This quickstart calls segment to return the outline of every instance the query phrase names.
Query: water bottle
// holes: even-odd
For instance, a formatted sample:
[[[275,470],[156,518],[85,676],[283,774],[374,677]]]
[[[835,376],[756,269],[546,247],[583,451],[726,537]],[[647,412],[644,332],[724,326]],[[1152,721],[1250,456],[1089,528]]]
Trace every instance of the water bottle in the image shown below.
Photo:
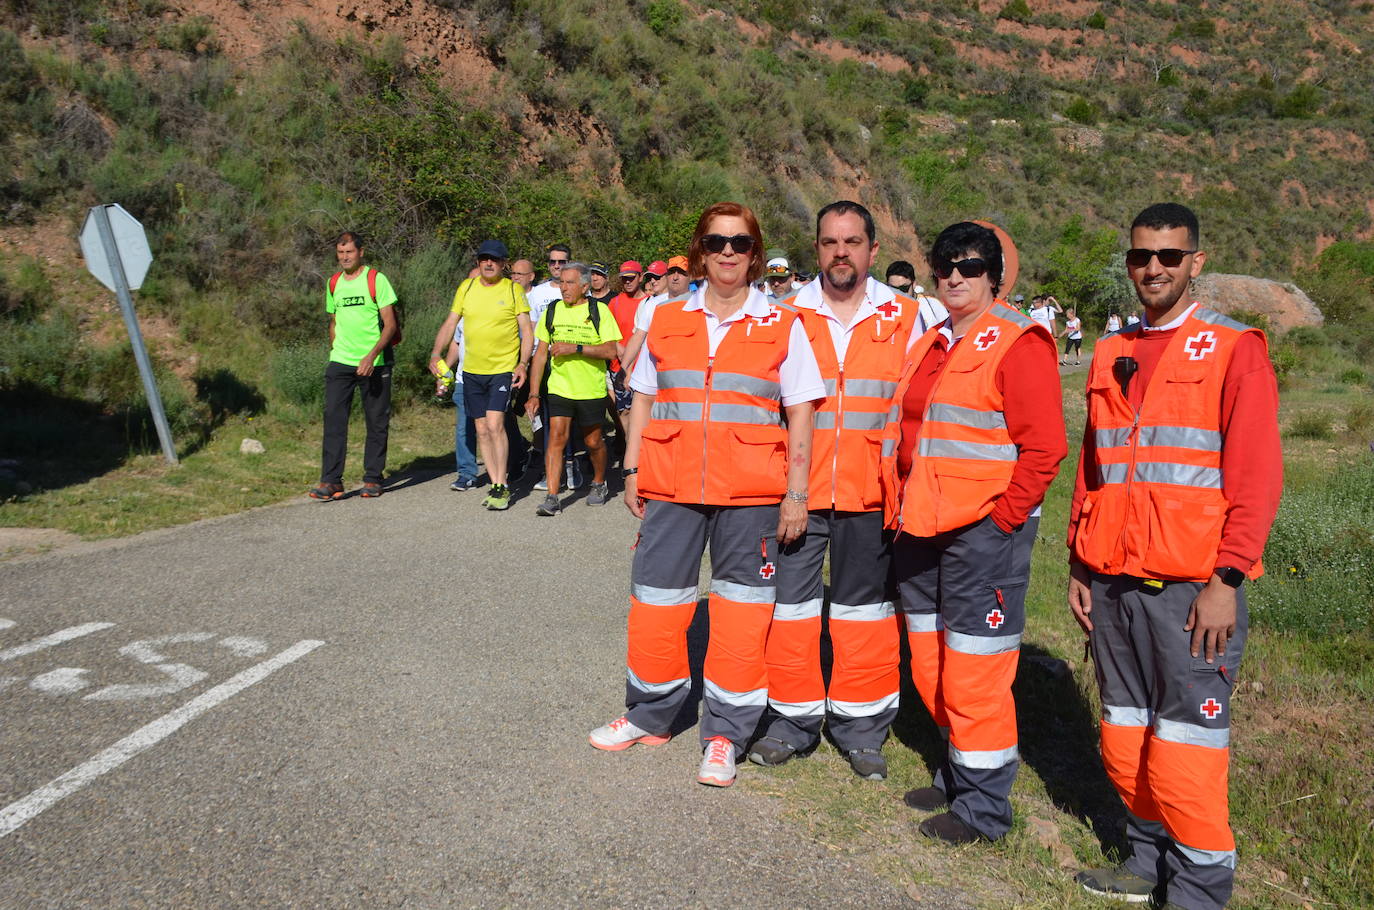
[[[434,361],[440,372],[436,379],[435,398],[443,401],[449,397],[455,382],[455,376],[452,370],[443,359]]]

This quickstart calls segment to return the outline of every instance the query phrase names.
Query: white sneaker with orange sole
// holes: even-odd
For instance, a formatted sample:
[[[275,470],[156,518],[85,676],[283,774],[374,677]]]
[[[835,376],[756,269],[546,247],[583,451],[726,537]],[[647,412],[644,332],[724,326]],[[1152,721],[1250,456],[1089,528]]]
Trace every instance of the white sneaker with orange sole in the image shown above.
[[[736,762],[733,743],[727,737],[717,736],[707,741],[697,778],[698,782],[708,786],[725,787],[731,786],[736,780]]]
[[[670,736],[651,734],[639,728],[622,715],[615,720],[592,731],[589,735],[589,742],[593,747],[607,751],[622,751],[637,743],[649,746],[657,746],[669,742]]]

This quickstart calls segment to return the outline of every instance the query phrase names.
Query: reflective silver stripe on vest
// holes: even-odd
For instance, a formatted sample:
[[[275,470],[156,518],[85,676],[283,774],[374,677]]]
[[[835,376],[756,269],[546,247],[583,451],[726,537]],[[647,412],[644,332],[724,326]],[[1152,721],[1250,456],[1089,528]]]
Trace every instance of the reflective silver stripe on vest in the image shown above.
[[[705,698],[711,699],[717,702],[736,707],[762,707],[767,705],[767,688],[761,688],[744,692],[736,692],[725,689],[708,679],[704,681],[703,693]]]
[[[1151,725],[1152,715],[1151,709],[1131,706],[1120,706],[1103,704],[1102,709],[1102,718],[1103,722],[1122,727],[1147,727]]]
[[[875,717],[889,711],[896,711],[899,703],[899,693],[895,692],[889,695],[875,700],[863,702],[850,702],[828,699],[828,707],[831,714],[842,717],[852,718]]]
[[[822,604],[822,598],[817,598],[799,603],[775,603],[773,617],[774,621],[800,621],[817,619],[821,616]]]
[[[686,421],[690,422],[700,421],[702,413],[702,404],[698,402],[671,402],[655,401],[651,410],[651,418],[658,420]]]
[[[795,718],[810,717],[823,717],[825,710],[825,699],[795,703],[781,702],[769,698],[768,704],[772,709],[783,716]]]
[[[1100,485],[1115,484],[1125,484],[1130,469],[1127,464],[1098,464],[1098,476]]]
[[[846,394],[856,396],[889,399],[895,394],[897,387],[896,382],[882,380],[860,379],[851,379],[845,383]]]
[[[938,457],[1010,462],[1016,461],[1018,452],[1015,444],[987,444],[935,438],[921,438],[919,445],[919,455],[926,457]]]
[[[835,620],[858,621],[879,621],[891,619],[895,614],[895,604],[891,601],[857,605],[842,604],[832,602],[830,610],[830,619]]]
[[[1094,432],[1094,443],[1096,448],[1101,449],[1124,447],[1128,445],[1132,428],[1127,427],[1108,429],[1099,429]]]
[[[773,604],[775,600],[776,590],[775,586],[750,586],[722,580],[712,579],[710,587],[710,594],[735,602],[757,604]]]
[[[1202,322],[1227,328],[1240,332],[1246,331],[1252,327],[1208,308],[1198,307],[1193,311],[1192,316]]]
[[[1018,311],[1011,308],[1003,304],[998,304],[993,308],[992,312],[996,315],[1016,325],[1021,328],[1028,328],[1033,324],[1033,320]]]
[[[831,430],[835,429],[836,424],[834,411],[816,412],[813,421],[813,429],[824,430]]]
[[[886,458],[892,457],[895,453],[896,447],[896,440],[886,439],[882,441],[881,452],[881,457]]]
[[[1159,446],[1185,448],[1220,453],[1222,445],[1222,434],[1218,431],[1208,430],[1192,427],[1151,426],[1141,428],[1138,443],[1142,446]]]
[[[847,430],[866,431],[873,431],[882,430],[886,424],[885,414],[879,413],[856,411],[852,412],[846,411],[843,417],[843,428]]]
[[[977,655],[995,655],[1017,650],[1021,641],[1021,634],[989,637],[976,636],[945,629],[945,645],[951,649],[964,654]]]
[[[780,425],[780,416],[777,409],[750,405],[713,403],[709,413],[709,421],[714,422],[775,426]]]
[[[696,586],[680,588],[662,588],[638,584],[633,584],[630,596],[646,605],[653,606],[673,606],[697,602],[697,590]]]
[[[900,402],[894,402],[890,407],[887,416],[888,423],[894,423],[899,421],[901,416],[902,407]]]
[[[924,419],[927,421],[951,423],[981,429],[1005,429],[1007,425],[1003,412],[982,410],[944,403],[933,403],[928,406]]]
[[[835,396],[837,392],[837,379],[824,379],[823,382],[826,396],[831,397]]]
[[[906,612],[905,616],[907,631],[914,634],[938,632],[944,628],[942,613],[924,613]]]
[[[1222,473],[1220,468],[1165,462],[1138,462],[1135,467],[1134,480],[1138,482],[1179,485],[1192,487],[1221,489],[1222,483]]]
[[[662,683],[650,683],[643,680],[627,667],[627,680],[630,686],[639,691],[656,696],[660,696],[669,693],[682,686],[690,683],[690,677],[666,681]]]
[[[982,769],[996,769],[1004,767],[1019,759],[1019,749],[1015,745],[1001,750],[971,751],[960,750],[951,744],[949,748],[949,757],[952,762],[967,768]]]
[[[681,388],[700,390],[704,388],[705,375],[704,371],[692,370],[665,370],[657,372],[657,384],[660,389],[668,388],[672,389]]]
[[[1169,720],[1157,717],[1154,722],[1154,736],[1162,741],[1220,749],[1229,748],[1229,728],[1214,729],[1191,723]]]
[[[1190,847],[1175,841],[1178,850],[1194,864],[1201,866],[1222,866],[1232,869],[1236,867],[1236,852],[1208,850]]]
[[[712,391],[724,391],[742,393],[775,401],[781,398],[781,387],[779,383],[745,374],[726,372],[715,372],[711,380]]]

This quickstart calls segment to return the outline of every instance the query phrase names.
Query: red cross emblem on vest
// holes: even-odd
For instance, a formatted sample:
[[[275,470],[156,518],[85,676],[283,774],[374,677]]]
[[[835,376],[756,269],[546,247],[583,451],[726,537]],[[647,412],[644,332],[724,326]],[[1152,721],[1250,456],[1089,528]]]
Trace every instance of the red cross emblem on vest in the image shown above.
[[[1216,349],[1217,343],[1215,334],[1209,330],[1204,330],[1186,340],[1184,349],[1191,360],[1200,360]]]
[[[883,320],[892,320],[900,316],[902,312],[902,308],[899,302],[894,299],[875,308]]]
[[[769,580],[776,573],[775,565],[771,560],[762,566],[759,571],[759,575],[765,580]]]
[[[994,609],[986,615],[986,619],[987,625],[994,630],[998,629],[1005,621],[1005,615],[998,609]]]
[[[1000,337],[1000,332],[999,328],[995,326],[990,326],[973,339],[974,346],[980,351],[985,351],[995,344]]]
[[[1200,712],[1205,715],[1208,719],[1213,719],[1222,711],[1222,705],[1213,698],[1209,698],[1200,705]]]
[[[757,316],[753,318],[760,326],[768,326],[779,320],[781,312],[778,308],[772,307],[767,315],[761,317]]]

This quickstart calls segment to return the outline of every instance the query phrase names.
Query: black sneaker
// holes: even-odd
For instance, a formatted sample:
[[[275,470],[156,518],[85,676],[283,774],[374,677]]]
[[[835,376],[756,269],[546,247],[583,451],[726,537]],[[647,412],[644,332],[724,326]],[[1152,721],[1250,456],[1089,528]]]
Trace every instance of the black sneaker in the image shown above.
[[[978,841],[981,835],[952,813],[947,812],[931,817],[922,822],[918,827],[919,832],[927,837],[955,845],[965,845]]]
[[[904,795],[904,803],[909,807],[920,811],[931,812],[946,809],[949,805],[949,801],[945,792],[934,786],[912,789]]]
[[[886,760],[879,750],[873,749],[859,749],[848,751],[847,757],[852,769],[858,776],[870,780],[886,780],[888,770]]]
[[[1158,885],[1130,871],[1122,864],[1115,867],[1090,869],[1081,871],[1075,875],[1075,880],[1088,892],[1098,896],[1128,903],[1145,903],[1150,901]]]
[[[770,767],[782,765],[794,757],[797,751],[793,746],[774,737],[764,735],[750,747],[748,755],[749,760],[756,764]]]
[[[536,508],[536,514],[540,516],[554,516],[562,512],[561,503],[558,497],[552,494],[548,494],[540,504]]]

